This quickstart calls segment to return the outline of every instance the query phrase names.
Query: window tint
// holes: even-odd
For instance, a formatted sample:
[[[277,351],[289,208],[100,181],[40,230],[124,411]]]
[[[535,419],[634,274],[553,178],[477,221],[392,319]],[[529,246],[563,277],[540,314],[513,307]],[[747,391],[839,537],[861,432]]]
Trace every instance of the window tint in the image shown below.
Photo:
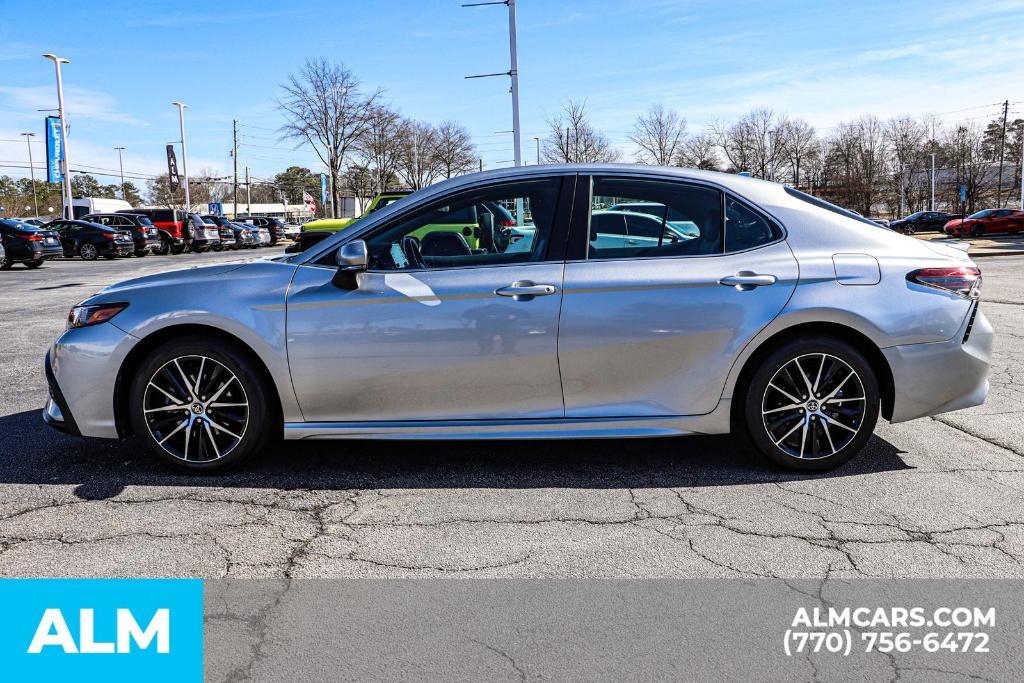
[[[470,190],[417,210],[411,215],[385,225],[366,237],[372,270],[399,270],[512,264],[544,260],[554,226],[561,178],[550,178]],[[499,204],[513,209],[494,209]]]
[[[591,204],[589,246],[588,257],[592,259],[613,258],[633,258],[716,254],[722,252],[722,230],[721,193],[716,190],[674,182],[600,177],[594,180]]]
[[[733,252],[746,250],[772,242],[779,238],[781,234],[775,226],[764,217],[734,199],[727,197],[726,202],[725,252]]]

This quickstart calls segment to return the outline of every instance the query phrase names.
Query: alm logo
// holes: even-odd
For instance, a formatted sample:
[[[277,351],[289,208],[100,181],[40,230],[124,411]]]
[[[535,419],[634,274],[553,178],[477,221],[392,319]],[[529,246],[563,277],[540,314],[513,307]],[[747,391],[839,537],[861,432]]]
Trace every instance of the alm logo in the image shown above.
[[[129,608],[117,608],[115,614],[116,636],[115,641],[96,641],[95,636],[95,616],[93,608],[78,609],[78,641],[76,641],[60,608],[46,608],[43,613],[31,642],[27,650],[27,654],[40,654],[47,648],[61,648],[65,654],[130,654],[133,650],[133,642],[136,650],[147,650],[155,643],[156,652],[160,654],[170,654],[170,609],[158,608],[145,627],[141,626]]]

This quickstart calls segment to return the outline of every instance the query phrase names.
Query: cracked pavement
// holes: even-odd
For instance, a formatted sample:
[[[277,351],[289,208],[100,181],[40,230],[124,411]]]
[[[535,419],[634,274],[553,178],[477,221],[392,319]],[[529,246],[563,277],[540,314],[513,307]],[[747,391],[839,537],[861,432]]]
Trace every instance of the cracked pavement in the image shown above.
[[[898,425],[881,424],[865,452],[837,471],[810,476],[779,473],[746,456],[727,436],[647,440],[410,443],[361,441],[305,444],[285,442],[241,472],[196,479],[164,470],[138,443],[71,438],[44,427],[39,414],[46,395],[41,363],[47,345],[61,333],[69,307],[106,284],[147,272],[235,257],[215,254],[95,262],[54,262],[34,272],[17,267],[0,278],[0,576],[389,577],[1024,577],[1024,363],[1024,255],[980,259],[985,281],[982,305],[997,331],[991,395],[981,407]]]

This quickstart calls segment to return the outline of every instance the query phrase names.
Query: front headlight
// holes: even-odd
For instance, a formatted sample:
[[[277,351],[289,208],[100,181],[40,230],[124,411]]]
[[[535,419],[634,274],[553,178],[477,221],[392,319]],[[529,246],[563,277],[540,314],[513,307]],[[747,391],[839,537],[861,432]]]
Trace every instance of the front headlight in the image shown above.
[[[128,307],[128,303],[113,303],[89,305],[81,305],[73,307],[68,315],[67,329],[89,326],[105,322],[111,319],[123,310]]]

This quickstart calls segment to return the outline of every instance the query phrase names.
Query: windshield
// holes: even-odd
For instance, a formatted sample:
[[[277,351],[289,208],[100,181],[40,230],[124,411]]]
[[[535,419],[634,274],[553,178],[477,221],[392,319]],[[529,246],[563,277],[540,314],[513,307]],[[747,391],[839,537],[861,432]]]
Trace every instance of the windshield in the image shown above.
[[[368,213],[371,213],[384,208],[390,204],[396,202],[403,197],[387,197],[385,198],[381,198],[379,201]]]
[[[990,209],[986,210],[983,210],[969,216],[969,218],[983,218],[991,216],[995,213],[995,209]]]

